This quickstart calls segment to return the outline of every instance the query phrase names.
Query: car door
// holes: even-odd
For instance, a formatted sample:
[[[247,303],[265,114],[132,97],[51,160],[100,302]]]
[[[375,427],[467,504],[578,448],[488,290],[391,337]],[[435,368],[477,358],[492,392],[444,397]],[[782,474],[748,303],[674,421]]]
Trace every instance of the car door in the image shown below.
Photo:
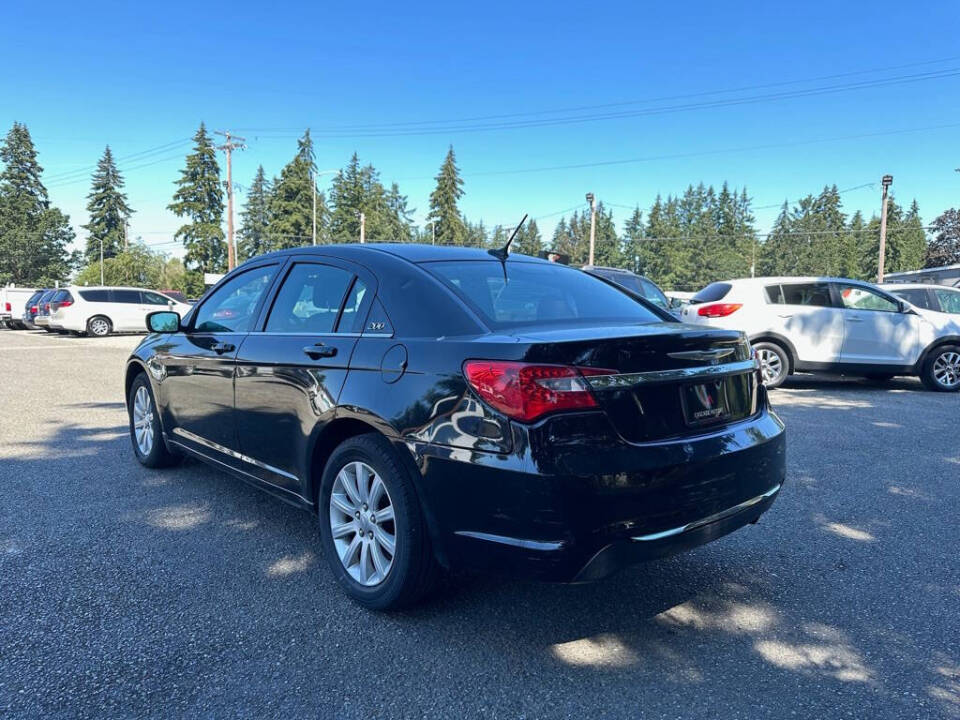
[[[228,278],[210,292],[192,315],[186,328],[181,332],[162,337],[155,353],[162,368],[159,401],[163,408],[165,429],[176,442],[235,467],[238,463],[238,445],[234,412],[234,390],[235,358],[245,336],[253,327],[278,271],[279,263],[267,263],[254,266]]]
[[[804,282],[786,282],[765,287],[765,292],[770,308],[770,328],[789,339],[794,346],[800,362],[831,363],[840,361],[845,329],[841,310],[834,306],[829,284],[825,282],[808,281]]]
[[[101,312],[109,318],[115,331],[128,332],[145,329],[144,324],[138,324],[140,299],[140,291],[129,289],[114,289],[109,291],[109,301]]]
[[[338,260],[298,259],[291,263],[263,320],[263,329],[248,334],[237,356],[236,402],[238,435],[247,471],[272,484],[297,493],[303,493],[309,470],[309,455],[316,433],[333,415],[375,286],[375,280],[366,270]]]
[[[146,329],[146,316],[152,312],[168,309],[173,309],[180,312],[179,308],[174,307],[175,303],[170,299],[158,293],[146,290],[140,290],[139,318],[138,319],[140,330]]]
[[[845,330],[841,362],[845,363],[902,366],[912,365],[918,357],[920,317],[913,312],[902,312],[902,303],[894,297],[872,287],[855,283],[834,283],[833,288],[838,302],[842,308]]]

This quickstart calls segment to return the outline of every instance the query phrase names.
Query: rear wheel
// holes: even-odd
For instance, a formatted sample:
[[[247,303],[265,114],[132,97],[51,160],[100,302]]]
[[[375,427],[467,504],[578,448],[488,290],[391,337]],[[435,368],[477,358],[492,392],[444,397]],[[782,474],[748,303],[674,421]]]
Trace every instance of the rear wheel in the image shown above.
[[[951,392],[960,390],[960,346],[949,345],[936,348],[929,353],[923,364],[920,375],[921,381],[929,390],[944,392]]]
[[[134,452],[139,462],[147,467],[156,468],[172,465],[179,461],[180,457],[168,450],[162,436],[158,411],[149,382],[145,374],[141,373],[133,380],[128,398],[129,426]]]
[[[431,589],[437,575],[437,568],[430,544],[426,525],[413,484],[413,478],[390,443],[381,436],[372,433],[349,438],[333,452],[324,469],[318,500],[321,540],[330,566],[336,578],[349,597],[367,609],[388,610],[415,603]]]
[[[765,386],[769,388],[775,388],[781,386],[789,373],[789,361],[786,351],[779,345],[767,342],[760,342],[753,345],[760,367],[762,379]]]
[[[109,319],[103,316],[96,316],[89,319],[87,323],[87,331],[90,336],[103,337],[109,335],[112,330],[112,325]]]

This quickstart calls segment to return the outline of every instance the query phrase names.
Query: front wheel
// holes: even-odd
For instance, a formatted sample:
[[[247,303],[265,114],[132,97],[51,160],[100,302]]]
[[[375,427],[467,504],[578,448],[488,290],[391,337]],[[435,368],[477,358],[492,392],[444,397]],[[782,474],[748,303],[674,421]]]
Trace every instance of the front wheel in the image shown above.
[[[920,375],[921,380],[928,389],[941,392],[954,392],[960,390],[960,346],[949,345],[937,348],[930,352],[923,364]]]
[[[318,505],[321,539],[329,564],[338,582],[350,598],[368,609],[389,610],[415,603],[430,590],[437,575],[436,561],[433,555],[426,525],[413,484],[412,472],[405,467],[397,452],[384,437],[373,433],[349,438],[334,451],[327,463],[322,476]]]
[[[169,451],[162,437],[159,415],[149,382],[145,374],[141,373],[133,380],[128,398],[129,428],[134,451],[138,461],[146,467],[157,468],[175,464],[181,458]]]
[[[761,342],[753,346],[759,363],[763,382],[766,387],[771,389],[779,387],[789,374],[789,361],[786,351],[781,347],[773,343]]]

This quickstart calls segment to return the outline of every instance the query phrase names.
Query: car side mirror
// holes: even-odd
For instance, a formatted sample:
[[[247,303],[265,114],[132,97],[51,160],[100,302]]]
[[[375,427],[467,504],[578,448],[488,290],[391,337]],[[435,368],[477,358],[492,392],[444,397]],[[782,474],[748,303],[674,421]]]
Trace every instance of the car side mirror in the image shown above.
[[[181,321],[179,313],[172,311],[157,311],[148,314],[146,318],[146,324],[147,328],[150,332],[161,333],[174,333],[180,331]]]

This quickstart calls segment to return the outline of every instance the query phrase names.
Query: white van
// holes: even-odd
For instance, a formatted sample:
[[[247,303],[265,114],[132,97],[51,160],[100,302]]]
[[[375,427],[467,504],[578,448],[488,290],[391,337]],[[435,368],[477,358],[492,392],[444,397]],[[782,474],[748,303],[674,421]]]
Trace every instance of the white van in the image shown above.
[[[26,302],[35,292],[35,288],[26,288],[10,286],[0,288],[0,327],[7,326],[13,329],[27,329],[22,320]]]
[[[51,304],[49,326],[54,329],[97,336],[106,336],[113,332],[146,332],[146,316],[151,312],[170,309],[184,315],[192,307],[157,291],[131,287],[93,287],[71,286],[60,293]]]

